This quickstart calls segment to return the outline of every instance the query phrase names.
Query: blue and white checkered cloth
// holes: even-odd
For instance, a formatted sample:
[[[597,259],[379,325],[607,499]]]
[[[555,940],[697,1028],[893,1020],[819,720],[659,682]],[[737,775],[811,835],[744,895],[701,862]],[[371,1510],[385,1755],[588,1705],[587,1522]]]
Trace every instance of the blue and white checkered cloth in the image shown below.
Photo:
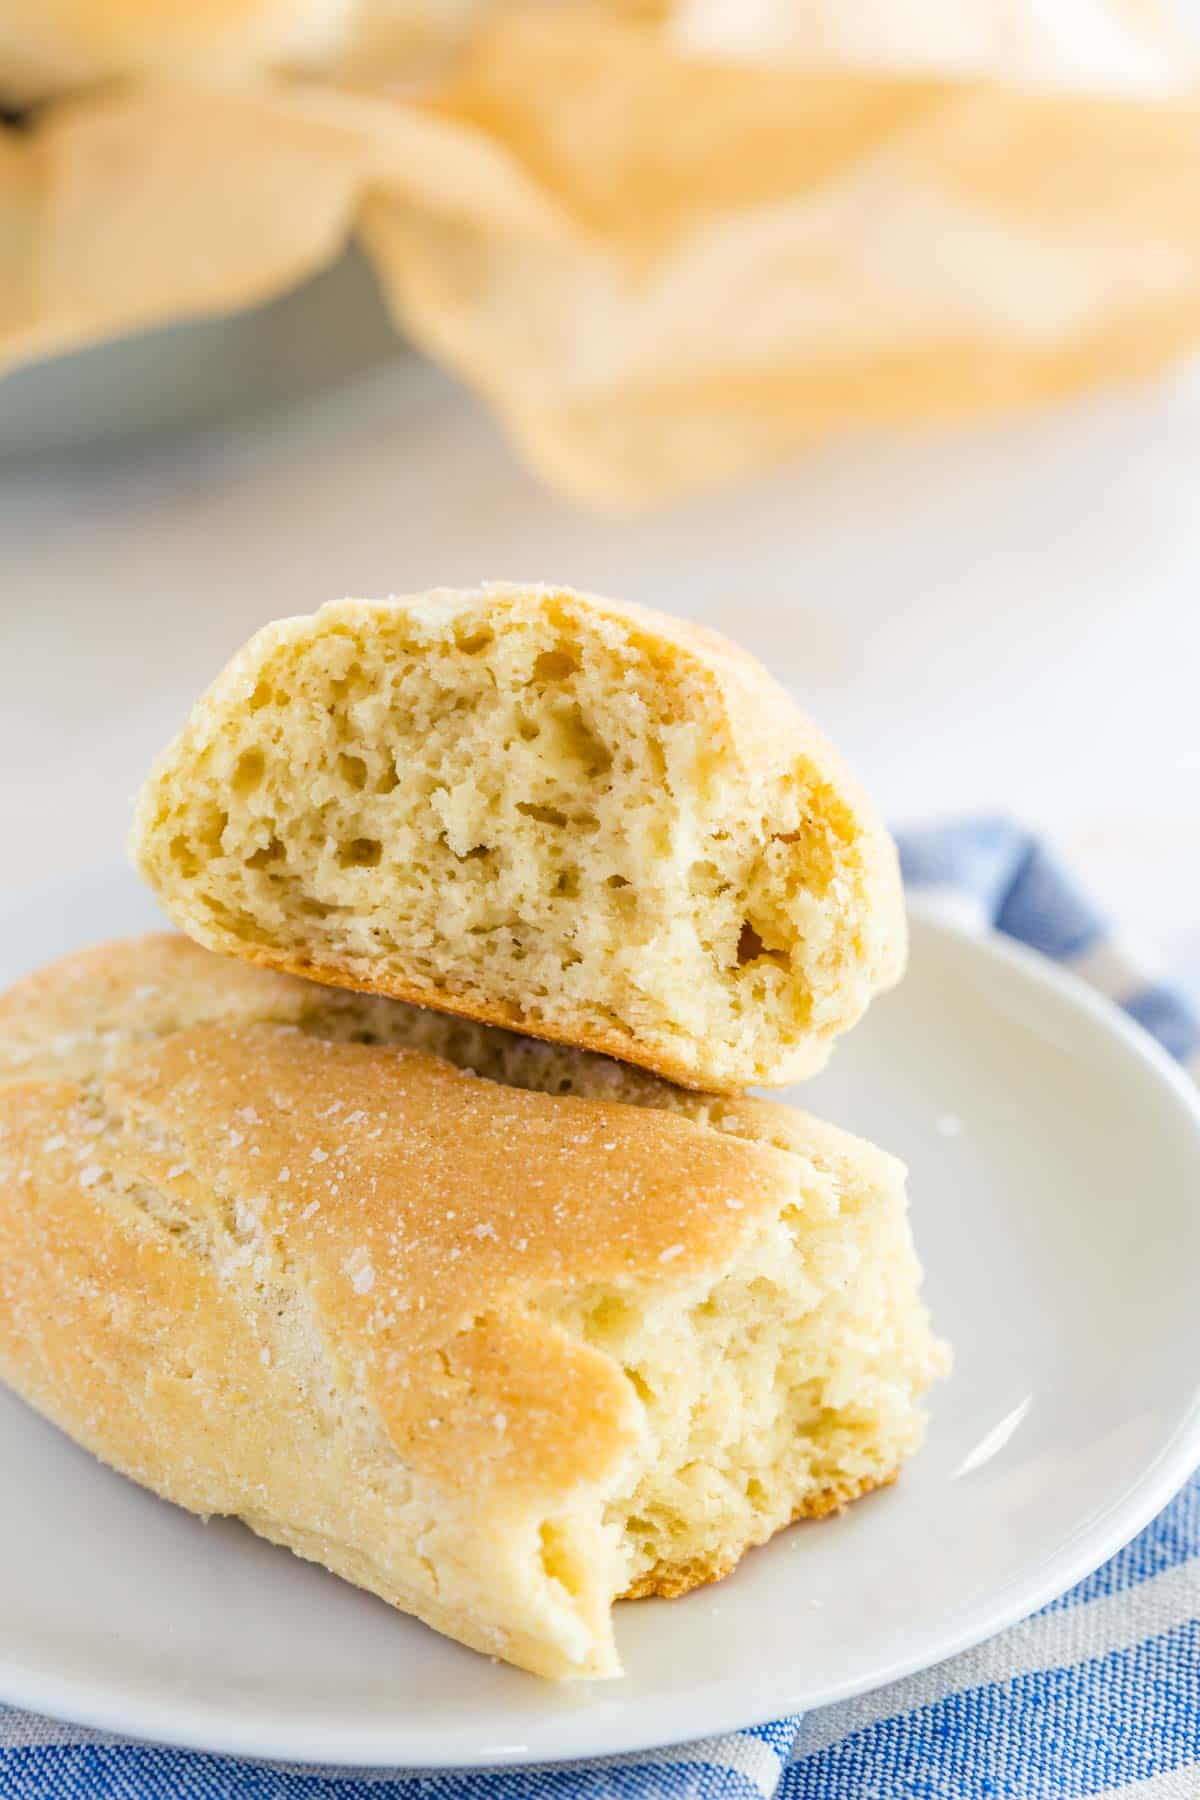
[[[1112,1560],[1052,1605],[983,1646],[883,1690],[831,1708],[675,1749],[555,1768],[464,1773],[340,1773],[261,1765],[131,1743],[0,1707],[0,1800],[633,1800],[1039,1800],[1200,1800],[1200,1476],[1195,1476],[1155,1522]],[[984,821],[908,835],[902,845],[906,881],[962,918],[998,929],[1075,970],[1110,996],[1200,1077],[1200,1023],[1179,995],[1146,977],[1094,909],[1070,886],[1037,842],[1006,821]]]

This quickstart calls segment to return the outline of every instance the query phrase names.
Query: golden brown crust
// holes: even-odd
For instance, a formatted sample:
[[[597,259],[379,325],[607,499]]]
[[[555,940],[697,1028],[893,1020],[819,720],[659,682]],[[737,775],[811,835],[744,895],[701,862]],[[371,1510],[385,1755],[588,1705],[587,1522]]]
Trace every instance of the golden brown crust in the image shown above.
[[[698,1076],[691,1062],[673,1057],[661,1048],[637,1043],[628,1031],[597,1029],[581,1018],[561,1027],[528,1016],[515,1006],[482,1004],[469,997],[457,995],[444,985],[434,994],[427,986],[390,979],[371,980],[350,966],[328,963],[319,968],[302,959],[292,959],[261,945],[246,945],[236,953],[253,966],[327,986],[443,1010],[464,1018],[524,1035],[633,1063],[667,1080],[694,1091],[739,1095],[744,1084],[738,1080],[721,1081],[709,1066]],[[831,1046],[826,1041],[813,1040],[803,1056],[794,1056],[788,1064],[787,1081],[804,1079],[819,1072],[828,1060]]]
[[[423,1052],[329,1043],[270,1025],[208,1025],[186,1030],[131,1054],[104,1085],[109,1104],[168,1146],[159,1152],[140,1142],[130,1169],[168,1195],[178,1166],[251,1214],[264,1240],[283,1239],[329,1337],[366,1370],[372,1402],[405,1462],[454,1488],[469,1468],[474,1487],[565,1502],[573,1488],[611,1476],[629,1445],[630,1392],[613,1360],[567,1339],[535,1316],[545,1291],[650,1278],[664,1292],[720,1271],[758,1221],[800,1194],[793,1160],[770,1148],[702,1129],[667,1113],[512,1089],[476,1079]],[[408,1294],[422,1298],[420,1310],[394,1303]]]
[[[166,934],[73,955],[0,996],[0,1376],[85,1446],[161,1494],[201,1513],[229,1513],[467,1643],[548,1675],[614,1671],[607,1612],[614,1592],[673,1594],[726,1571],[771,1523],[725,1520],[718,1553],[663,1560],[635,1579],[599,1523],[611,1503],[618,1526],[649,1451],[645,1405],[599,1320],[615,1298],[678,1320],[733,1269],[756,1232],[786,1212],[822,1270],[841,1209],[879,1218],[880,1235],[864,1241],[885,1284],[893,1262],[916,1324],[915,1392],[934,1371],[903,1223],[898,1166],[880,1153],[777,1103],[677,1090],[638,1070],[256,969]],[[806,1489],[797,1514],[814,1515],[851,1500],[870,1478],[832,1489],[803,1458],[774,1490],[776,1526]],[[552,1539],[562,1520],[586,1590],[564,1621]],[[910,1406],[882,1454],[907,1455],[920,1431]],[[403,1042],[405,1032],[478,1064],[489,1080]],[[541,1527],[552,1531],[550,1563],[537,1561]]]
[[[316,1561],[469,1646],[547,1676],[613,1673],[616,1667],[603,1609],[591,1640],[550,1615],[532,1590],[537,1572],[520,1556],[525,1516],[416,1477],[383,1439],[341,1348],[316,1330],[303,1285],[263,1269],[216,1222],[217,1196],[178,1172],[166,1197],[152,1183],[146,1135],[122,1125],[96,1132],[97,1111],[75,1084],[31,1083],[0,1091],[0,1378],[96,1456],[164,1497],[202,1515],[237,1515],[260,1534]],[[590,1418],[599,1457],[605,1454],[605,1420]],[[267,1292],[255,1304],[260,1273]]]
[[[108,1052],[178,1030],[181,1026],[215,1020],[294,1023],[303,1016],[316,989],[237,960],[220,957],[172,930],[110,941],[68,954],[32,972],[0,994],[0,1080],[34,1075],[93,1074],[103,1067]]]
[[[0,1092],[0,1370],[19,1393],[103,1459],[166,1496],[201,1513],[226,1511],[229,1474],[248,1492],[267,1482],[270,1446],[255,1422],[266,1404],[283,1432],[296,1411],[287,1383],[260,1360],[260,1343],[235,1290],[221,1283],[212,1264],[114,1190],[113,1172],[130,1168],[129,1149],[96,1129],[98,1118],[75,1084],[42,1082],[15,1085]],[[223,1406],[230,1395],[193,1381],[197,1370],[221,1370],[243,1406]],[[220,1421],[220,1434],[209,1432],[208,1419]]]
[[[548,1047],[548,1043],[483,1020],[477,1030],[460,1018],[386,996],[371,996],[211,952],[182,934],[168,931],[106,942],[72,953],[28,975],[0,995],[0,1082],[32,1076],[94,1076],[127,1047],[209,1022],[277,1023],[315,1030],[316,1035],[358,1037],[422,1050],[516,1086],[660,1109],[835,1169],[840,1183],[868,1180],[887,1186],[903,1179],[900,1165],[884,1151],[794,1106],[744,1094],[724,1095],[675,1084],[648,1070],[586,1049]]]
[[[84,1025],[90,973],[100,992],[92,1056],[114,1035],[100,1079],[14,1081],[0,1088],[0,1372],[10,1385],[99,1456],[170,1499],[203,1513],[232,1513],[464,1641],[547,1675],[613,1670],[605,1557],[615,1554],[598,1539],[586,1577],[595,1592],[563,1618],[538,1587],[538,1529],[620,1490],[644,1436],[641,1407],[619,1363],[556,1323],[563,1295],[617,1285],[664,1298],[721,1269],[765,1212],[801,1198],[797,1160],[660,1111],[535,1093],[480,1079],[419,1051],[324,1041],[283,1022],[202,1023],[123,1043],[115,1019],[134,1020],[139,989],[162,984],[143,1004],[195,1010],[203,995],[171,996],[164,972],[220,961],[160,938],[137,987],[128,947],[96,953],[34,978],[0,1005],[0,1036],[25,1023],[23,1054],[46,1025],[68,1053]],[[289,1009],[306,990],[236,968],[233,987],[244,1003]]]
[[[747,1553],[767,1540],[752,1537],[720,1559],[693,1559],[683,1563],[661,1562],[642,1576],[623,1592],[621,1599],[632,1600],[654,1597],[678,1598],[698,1588],[723,1580],[737,1568]],[[870,1476],[811,1494],[792,1512],[792,1522],[817,1521],[845,1510],[850,1504],[872,1492],[894,1484],[900,1473],[898,1469],[882,1477]]]

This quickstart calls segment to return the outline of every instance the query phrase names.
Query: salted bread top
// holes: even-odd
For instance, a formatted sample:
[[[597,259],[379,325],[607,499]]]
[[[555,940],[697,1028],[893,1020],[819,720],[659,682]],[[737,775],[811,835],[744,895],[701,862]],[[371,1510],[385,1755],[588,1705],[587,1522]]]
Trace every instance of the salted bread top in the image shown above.
[[[651,612],[547,587],[494,586],[381,601],[346,600],[260,630],[211,687],[153,771],[138,804],[133,856],[173,920],[204,945],[335,985],[383,993],[623,1058],[693,1086],[723,1091],[788,1082],[821,1066],[833,1041],[902,970],[907,940],[895,850],[874,808],[826,740],[755,660],[710,631]]]
[[[604,1081],[599,1058],[534,1044],[526,1092],[402,1042],[433,1018],[451,1046],[459,1021],[261,971],[175,938],[153,938],[72,956],[0,998],[0,1375],[87,1446],[128,1474],[200,1513],[231,1512],[468,1643],[549,1675],[614,1672],[609,1605],[620,1592],[674,1591],[717,1573],[799,1510],[824,1511],[894,1473],[920,1437],[919,1394],[942,1364],[918,1298],[898,1164],[771,1102],[715,1101],[627,1071],[645,1090],[643,1105],[532,1090],[531,1081]],[[501,1033],[469,1025],[481,1060],[502,1071]],[[702,1115],[727,1107],[717,1130]]]

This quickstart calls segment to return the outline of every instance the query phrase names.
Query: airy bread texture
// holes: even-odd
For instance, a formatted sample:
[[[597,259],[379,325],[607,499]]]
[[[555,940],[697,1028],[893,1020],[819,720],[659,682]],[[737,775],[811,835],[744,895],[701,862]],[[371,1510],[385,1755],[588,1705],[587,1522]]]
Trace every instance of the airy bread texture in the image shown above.
[[[215,957],[180,938],[160,937],[88,951],[24,981],[0,1002],[0,1374],[36,1407],[116,1468],[199,1514],[231,1514],[465,1643],[550,1677],[616,1673],[610,1606],[619,1595],[672,1594],[716,1578],[792,1518],[820,1515],[893,1478],[922,1436],[919,1396],[945,1363],[921,1305],[899,1164],[870,1147],[779,1105],[690,1094],[635,1070],[392,1002],[338,992]]]
[[[782,1084],[813,1072],[877,991],[900,976],[907,942],[895,850],[875,811],[831,748],[755,661],[715,635],[658,615],[553,589],[497,587],[378,602],[344,601],[261,630],[218,678],[153,771],[139,803],[131,853],[173,920],[205,946],[339,986],[379,992],[619,1057],[709,1091]]]

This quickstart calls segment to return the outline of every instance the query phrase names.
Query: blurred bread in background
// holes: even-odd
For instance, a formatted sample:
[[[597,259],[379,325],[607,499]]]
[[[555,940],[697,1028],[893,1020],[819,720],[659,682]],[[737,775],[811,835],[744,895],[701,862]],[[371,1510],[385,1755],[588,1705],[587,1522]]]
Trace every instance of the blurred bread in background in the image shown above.
[[[1043,86],[1105,87],[1159,94],[1185,88],[1194,75],[1195,53],[1172,11],[1149,0],[1073,0],[1053,6],[1042,0],[849,0],[662,0],[652,8],[679,49],[760,59],[767,55],[802,61],[807,65],[977,77]],[[613,0],[628,16],[650,16],[652,0]]]
[[[404,71],[419,54],[458,35],[483,0],[6,0],[0,11],[0,99],[10,107],[27,105],[69,91],[108,81],[171,80],[221,85],[239,83],[279,70],[355,70],[381,77]]]
[[[588,503],[627,509],[739,476],[846,428],[910,428],[1008,412],[1156,372],[1200,339],[1200,104],[1195,55],[1166,8],[1123,0],[1078,0],[1068,9],[1010,0],[890,7],[881,0],[587,1],[496,6],[481,0],[130,0],[125,4],[16,0],[0,16],[0,99],[46,103],[0,133],[0,371],[152,325],[257,305],[335,261],[353,236],[366,250],[397,329],[483,395],[543,477]]]
[[[10,104],[41,100],[67,90],[109,80],[157,77],[227,81],[285,60],[309,58],[329,52],[341,39],[354,0],[7,0],[0,12],[0,90]]]

